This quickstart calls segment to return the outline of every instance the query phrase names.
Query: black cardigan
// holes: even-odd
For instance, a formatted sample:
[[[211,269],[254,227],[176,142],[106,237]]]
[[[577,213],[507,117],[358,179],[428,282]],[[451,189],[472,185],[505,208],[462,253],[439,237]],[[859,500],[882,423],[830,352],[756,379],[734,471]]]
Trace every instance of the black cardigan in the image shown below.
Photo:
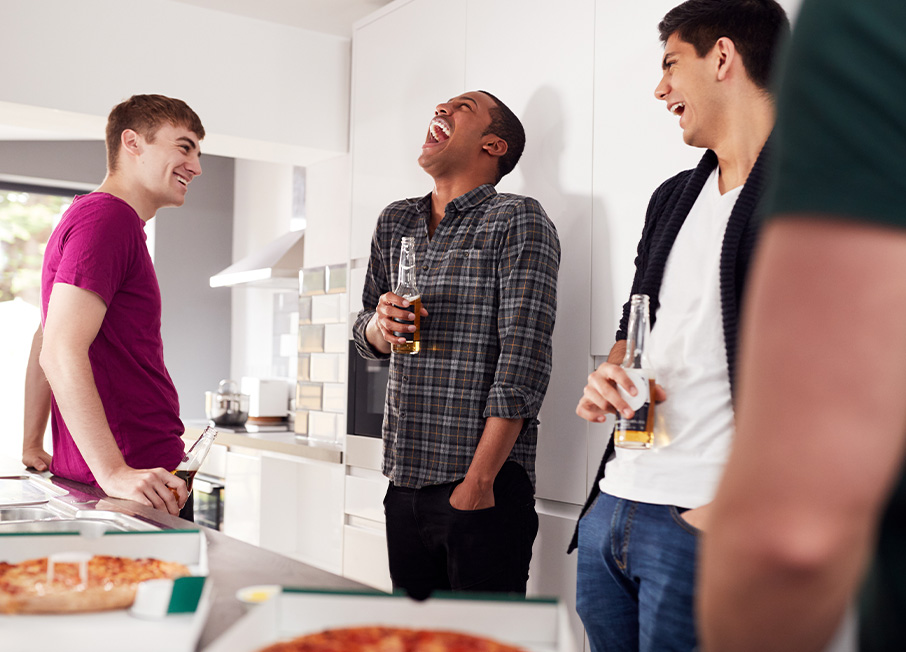
[[[630,294],[646,294],[651,298],[649,303],[652,327],[656,321],[660,289],[667,259],[680,229],[711,173],[717,165],[717,155],[708,149],[695,169],[684,171],[664,182],[652,195],[646,214],[646,218],[635,261],[636,270]],[[743,292],[760,225],[756,212],[757,205],[763,193],[770,140],[761,151],[732,209],[723,239],[720,261],[720,291],[722,319],[732,397],[734,392],[739,319]],[[599,481],[604,475],[605,465],[614,452],[614,442],[612,434],[603,456],[593,485],[579,518],[585,514],[599,493]],[[630,306],[629,301],[624,306],[616,341],[625,340]],[[567,551],[571,552],[578,546],[578,524]]]

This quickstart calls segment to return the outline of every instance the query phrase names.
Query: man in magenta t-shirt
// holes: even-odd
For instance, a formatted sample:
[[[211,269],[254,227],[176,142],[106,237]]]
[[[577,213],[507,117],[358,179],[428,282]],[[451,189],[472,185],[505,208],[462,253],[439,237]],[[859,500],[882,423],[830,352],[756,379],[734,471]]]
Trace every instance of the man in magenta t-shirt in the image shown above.
[[[107,123],[107,176],[97,191],[76,198],[47,243],[42,272],[43,343],[39,361],[53,392],[51,411],[54,453],[49,467],[54,474],[101,487],[108,495],[134,500],[177,515],[188,498],[185,483],[171,474],[184,455],[177,392],[164,364],[161,334],[161,299],[156,275],[146,244],[145,224],[163,207],[183,205],[189,182],[201,173],[199,143],[205,132],[199,118],[183,101],[158,95],[137,95],[113,108]]]

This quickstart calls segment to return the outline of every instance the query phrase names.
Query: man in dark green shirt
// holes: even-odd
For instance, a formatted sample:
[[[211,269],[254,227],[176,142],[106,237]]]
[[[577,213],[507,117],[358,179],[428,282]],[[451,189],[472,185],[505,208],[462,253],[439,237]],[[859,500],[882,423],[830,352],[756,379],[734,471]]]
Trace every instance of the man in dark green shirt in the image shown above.
[[[700,623],[704,650],[819,650],[830,640],[848,605],[858,592],[861,651],[906,650],[906,337],[906,112],[906,3],[881,0],[805,0],[794,32],[779,98],[775,184],[767,202],[771,219],[764,231],[751,281],[743,333],[736,442],[714,505],[713,528],[704,542],[700,590]]]

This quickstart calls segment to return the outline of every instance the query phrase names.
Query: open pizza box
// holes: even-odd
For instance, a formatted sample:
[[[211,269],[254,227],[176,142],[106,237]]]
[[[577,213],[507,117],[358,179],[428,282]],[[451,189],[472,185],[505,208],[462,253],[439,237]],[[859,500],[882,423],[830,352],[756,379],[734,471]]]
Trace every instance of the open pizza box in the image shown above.
[[[157,582],[152,592],[139,589],[136,606],[141,602],[140,616],[127,609],[93,613],[0,615],[0,647],[5,650],[88,652],[117,651],[194,652],[211,604],[211,582],[207,581],[208,569],[206,541],[200,530],[169,530],[148,532],[108,532],[99,537],[87,537],[76,533],[0,533],[0,561],[12,563],[64,553],[85,553],[140,558],[152,558],[181,563],[189,567],[192,577]]]
[[[437,594],[424,602],[417,602],[403,595],[374,592],[362,592],[307,590],[285,587],[272,598],[251,608],[243,618],[206,648],[204,652],[254,652],[271,643],[332,628],[374,625],[453,631],[486,637],[533,652],[575,652],[579,649],[575,644],[564,604],[549,598],[526,598],[487,594]]]

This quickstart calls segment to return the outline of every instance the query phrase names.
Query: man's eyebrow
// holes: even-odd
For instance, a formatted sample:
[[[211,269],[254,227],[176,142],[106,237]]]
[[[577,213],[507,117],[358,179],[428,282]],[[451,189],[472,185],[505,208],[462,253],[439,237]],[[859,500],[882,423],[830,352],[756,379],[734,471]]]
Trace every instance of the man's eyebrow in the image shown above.
[[[477,107],[478,104],[476,100],[469,96],[465,95],[463,95],[458,98],[458,99],[467,101],[471,102]]]
[[[186,136],[182,136],[177,138],[177,142],[184,142],[190,145],[192,149],[199,149],[198,144],[194,140]],[[199,154],[200,157],[200,151]]]
[[[662,69],[666,69],[667,64],[667,60],[671,57],[676,55],[674,52],[666,52],[663,57],[662,62]]]

